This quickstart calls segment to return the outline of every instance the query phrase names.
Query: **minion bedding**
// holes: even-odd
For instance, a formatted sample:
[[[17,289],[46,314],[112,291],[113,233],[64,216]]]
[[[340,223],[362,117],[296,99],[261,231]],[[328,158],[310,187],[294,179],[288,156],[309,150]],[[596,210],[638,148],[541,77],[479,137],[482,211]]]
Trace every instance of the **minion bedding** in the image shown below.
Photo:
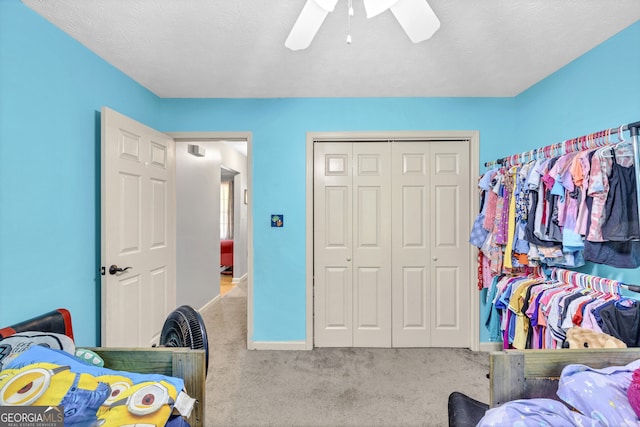
[[[8,345],[7,339],[0,341],[0,405],[45,406],[62,406],[64,413],[64,425],[78,427],[127,426],[188,426],[183,417],[188,417],[195,402],[183,391],[184,383],[180,378],[154,374],[139,374],[108,369],[100,366],[100,359],[90,352],[75,352],[69,343],[54,334],[38,334],[40,342],[34,346],[28,339]],[[44,345],[41,339],[48,340]]]

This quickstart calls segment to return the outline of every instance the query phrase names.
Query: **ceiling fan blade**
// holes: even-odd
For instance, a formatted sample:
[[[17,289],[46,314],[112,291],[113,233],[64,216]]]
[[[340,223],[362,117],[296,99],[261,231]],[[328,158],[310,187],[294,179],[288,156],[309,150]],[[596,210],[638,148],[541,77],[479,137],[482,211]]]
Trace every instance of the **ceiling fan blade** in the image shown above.
[[[389,8],[392,12],[410,39],[414,43],[419,43],[432,37],[434,33],[440,28],[440,22],[436,15],[425,0],[400,0]]]
[[[367,18],[371,18],[376,16],[381,13],[387,10],[399,0],[363,0],[363,2]]]
[[[308,0],[303,8],[285,42],[285,46],[292,50],[300,50],[305,49],[309,46],[323,22],[329,12],[333,11],[338,0]]]
[[[338,0],[314,0],[317,5],[328,12],[333,12],[337,3]]]

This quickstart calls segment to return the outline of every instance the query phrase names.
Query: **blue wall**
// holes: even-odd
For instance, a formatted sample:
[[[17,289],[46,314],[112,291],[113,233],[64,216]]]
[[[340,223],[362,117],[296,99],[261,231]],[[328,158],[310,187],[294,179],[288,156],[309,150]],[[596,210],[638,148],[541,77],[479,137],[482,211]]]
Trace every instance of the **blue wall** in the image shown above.
[[[545,146],[615,126],[640,120],[640,57],[637,53],[637,48],[640,44],[640,22],[631,26],[522,93],[515,98],[515,132],[513,136],[518,148],[502,154],[507,155]],[[588,263],[580,271],[631,283],[640,283],[640,271],[619,269]],[[480,342],[489,341],[489,335],[486,329],[481,327]]]
[[[524,92],[516,98],[516,124],[517,134],[522,140],[527,149],[539,147],[628,123],[640,121],[640,55],[638,51],[640,44],[640,22],[637,22]],[[630,283],[640,284],[640,269],[620,269],[588,263],[581,271]],[[627,138],[630,133],[624,132]]]
[[[306,181],[306,131],[400,130],[422,129],[426,130],[479,129],[481,137],[481,157],[496,156],[508,141],[503,136],[513,134],[513,99],[448,98],[328,99],[206,100],[180,99],[164,100],[162,127],[166,131],[211,130],[238,131],[252,131],[253,140],[252,190],[254,238],[254,341],[304,341],[306,334],[306,284],[305,279]],[[275,213],[285,214],[285,228],[270,228],[270,216]]]
[[[511,153],[514,147],[523,150],[597,130],[605,126],[640,119],[625,86],[637,82],[638,58],[622,61],[627,70],[611,68],[620,62],[621,54],[638,46],[640,26],[638,23],[516,98],[262,99],[159,99],[16,0],[0,0],[0,326],[7,325],[58,307],[70,308],[79,345],[97,345],[99,337],[99,277],[100,247],[99,111],[103,104],[162,131],[251,131],[253,135],[254,295],[254,341],[297,341],[305,339],[305,133],[311,131],[397,130],[481,130],[480,163]],[[270,213],[285,213],[286,226],[280,230],[269,227]]]
[[[97,344],[99,329],[99,284],[98,267],[100,260],[99,239],[100,167],[100,107],[106,105],[151,125],[158,124],[160,99],[105,62],[16,0],[0,0],[0,326],[6,326],[59,307],[67,307],[72,313],[77,342],[83,345]]]

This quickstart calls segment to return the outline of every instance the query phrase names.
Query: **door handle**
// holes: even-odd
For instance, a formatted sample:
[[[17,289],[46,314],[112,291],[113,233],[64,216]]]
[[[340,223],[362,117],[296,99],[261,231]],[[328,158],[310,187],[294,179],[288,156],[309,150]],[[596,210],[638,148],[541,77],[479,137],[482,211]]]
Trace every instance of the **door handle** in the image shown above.
[[[120,268],[116,265],[111,265],[109,268],[109,273],[110,275],[114,275],[117,273],[119,273],[127,271],[127,270],[133,268],[131,267]]]

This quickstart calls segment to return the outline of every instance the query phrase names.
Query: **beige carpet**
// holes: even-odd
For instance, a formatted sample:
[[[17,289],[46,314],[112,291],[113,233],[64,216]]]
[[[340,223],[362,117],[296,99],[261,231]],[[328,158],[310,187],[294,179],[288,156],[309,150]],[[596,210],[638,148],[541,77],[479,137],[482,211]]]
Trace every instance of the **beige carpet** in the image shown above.
[[[486,403],[489,397],[488,354],[461,349],[412,349],[322,348],[309,351],[247,351],[246,346],[246,285],[242,282],[216,303],[205,310],[202,314],[206,324],[210,346],[210,361],[207,379],[206,426],[398,426],[448,426],[447,399],[450,392],[459,391]]]

